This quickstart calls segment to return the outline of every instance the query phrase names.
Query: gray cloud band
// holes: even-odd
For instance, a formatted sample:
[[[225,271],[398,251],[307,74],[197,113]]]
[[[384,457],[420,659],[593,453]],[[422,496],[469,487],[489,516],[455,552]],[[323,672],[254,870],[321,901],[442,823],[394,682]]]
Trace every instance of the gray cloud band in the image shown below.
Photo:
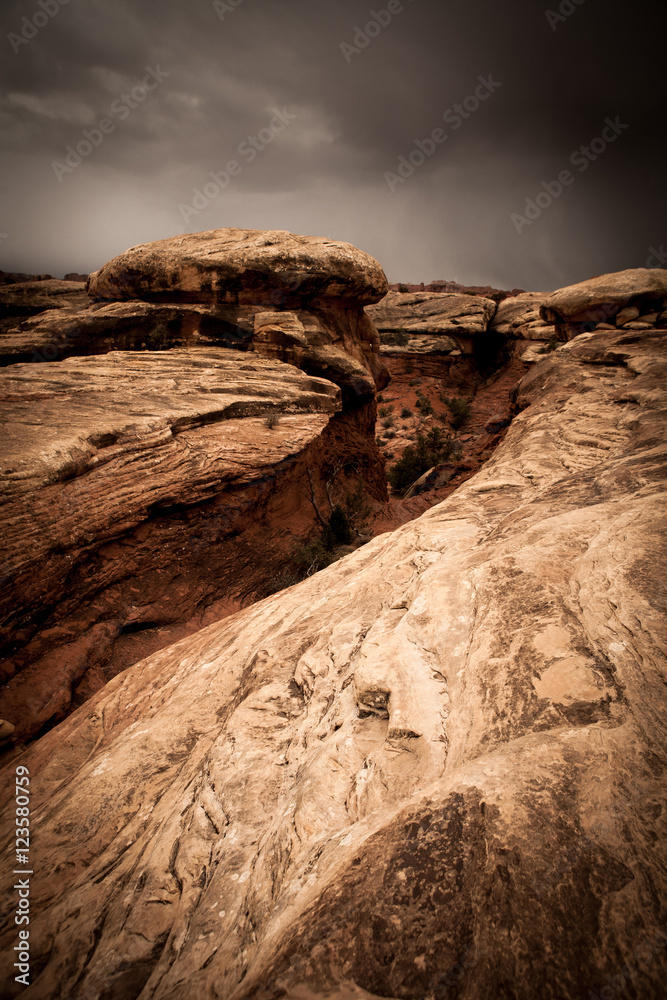
[[[449,139],[449,131],[437,126],[425,139],[416,139],[413,149],[406,155],[399,156],[396,172],[388,171],[384,172],[384,178],[392,192],[409,178],[437,149]],[[442,116],[443,120],[451,126],[451,132],[457,131],[463,124],[501,85],[500,81],[495,81],[491,74],[486,77],[478,76],[478,84],[473,93],[469,95],[460,103],[455,104],[444,112]]]
[[[208,175],[211,179],[199,187],[193,188],[193,198],[190,204],[180,203],[178,208],[184,223],[188,223],[191,218],[197,216],[202,211],[229,186],[233,177],[240,175],[245,167],[238,159],[230,159],[222,170],[210,171]],[[236,153],[249,164],[293,121],[298,117],[296,113],[291,113],[284,106],[281,110],[273,108],[274,114],[267,127],[261,129],[254,135],[247,136],[237,147]]]
[[[98,120],[97,126],[82,129],[83,138],[77,142],[76,146],[68,145],[65,150],[64,162],[53,160],[50,167],[61,184],[65,175],[69,174],[81,164],[104,140],[105,136],[115,131],[116,124],[109,116]],[[125,120],[163,80],[168,77],[170,73],[160,70],[159,64],[154,68],[146,66],[147,74],[140,84],[135,85],[131,91],[122,94],[110,105],[110,114],[116,116],[121,120]]]
[[[557,179],[541,182],[542,190],[537,193],[533,199],[525,198],[524,214],[512,213],[510,219],[519,234],[541,216],[544,211],[551,206],[576,179],[574,174],[568,168],[558,172]],[[570,165],[577,167],[579,173],[585,172],[606,150],[630,125],[620,122],[620,116],[613,119],[605,118],[605,127],[599,136],[590,141],[588,145],[582,145],[572,152],[569,158]]]

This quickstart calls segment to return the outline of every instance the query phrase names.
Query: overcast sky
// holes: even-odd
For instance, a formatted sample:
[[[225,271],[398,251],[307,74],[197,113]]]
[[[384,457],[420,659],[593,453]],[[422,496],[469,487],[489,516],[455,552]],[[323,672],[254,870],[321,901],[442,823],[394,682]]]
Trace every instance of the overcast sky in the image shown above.
[[[92,271],[129,246],[182,233],[229,226],[286,230],[347,240],[378,258],[391,281],[451,280],[546,291],[599,273],[637,266],[667,266],[667,217],[664,178],[664,32],[655,3],[561,0],[550,8],[539,0],[376,0],[225,0],[4,0],[2,12],[3,90],[1,101],[0,269],[40,272]]]

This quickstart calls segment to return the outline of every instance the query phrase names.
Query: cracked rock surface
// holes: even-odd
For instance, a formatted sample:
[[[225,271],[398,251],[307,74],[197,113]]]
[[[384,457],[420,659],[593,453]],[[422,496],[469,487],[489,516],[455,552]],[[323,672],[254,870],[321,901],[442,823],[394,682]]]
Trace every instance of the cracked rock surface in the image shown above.
[[[516,417],[491,461],[446,500],[391,534],[382,535],[319,574],[133,665],[21,757],[31,776],[35,869],[30,936],[34,980],[28,989],[13,984],[10,972],[16,929],[8,916],[1,927],[3,973],[11,994],[42,1000],[337,998],[588,1000],[621,979],[627,1000],[662,998],[667,965],[666,681],[664,613],[659,600],[664,583],[665,330],[585,333],[541,359],[519,385]],[[13,875],[3,880],[3,913],[13,911]]]

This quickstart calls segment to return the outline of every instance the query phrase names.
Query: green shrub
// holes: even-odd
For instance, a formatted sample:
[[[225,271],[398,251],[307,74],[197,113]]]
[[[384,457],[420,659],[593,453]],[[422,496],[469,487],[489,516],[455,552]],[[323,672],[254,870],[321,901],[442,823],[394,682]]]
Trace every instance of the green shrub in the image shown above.
[[[391,415],[393,410],[393,405],[384,406],[380,407],[378,412],[380,417],[387,417]]]
[[[401,418],[405,418],[403,419],[410,418],[412,415],[412,411],[407,407],[403,407],[400,414]]]
[[[419,409],[423,416],[432,416],[434,413],[434,409],[430,399],[420,394],[416,402],[416,407]]]
[[[348,515],[344,509],[339,505],[335,505],[332,511],[327,524],[322,533],[322,541],[326,550],[330,551],[338,545],[349,545],[352,541],[352,531]]]
[[[441,429],[435,426],[427,435],[418,434],[414,445],[407,446],[401,458],[388,471],[389,482],[396,492],[404,492],[427,470],[450,457],[454,449],[453,441],[445,437]]]
[[[265,426],[270,429],[274,429],[278,425],[280,421],[280,414],[274,411],[267,415],[264,421]]]
[[[372,512],[372,508],[369,502],[363,478],[360,473],[358,477],[356,486],[354,490],[347,493],[344,501],[344,505],[351,527],[357,531],[361,531],[367,527],[367,522]]]
[[[398,291],[402,293],[408,293],[409,289],[407,285],[403,283],[400,283],[398,287]]]
[[[406,346],[409,341],[409,337],[407,333],[402,330],[395,331],[383,332],[380,335],[380,340],[381,344],[387,345]]]
[[[451,418],[451,424],[454,430],[461,428],[469,418],[471,411],[470,404],[465,400],[454,397],[450,398],[442,397],[444,402],[450,410]]]

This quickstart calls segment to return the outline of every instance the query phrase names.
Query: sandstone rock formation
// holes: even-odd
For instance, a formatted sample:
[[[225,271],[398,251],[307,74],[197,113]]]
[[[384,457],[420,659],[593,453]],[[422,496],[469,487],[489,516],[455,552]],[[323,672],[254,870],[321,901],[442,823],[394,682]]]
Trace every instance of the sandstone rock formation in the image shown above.
[[[89,291],[118,301],[93,301],[80,284],[54,281],[5,286],[0,299],[14,315],[0,340],[5,372],[0,381],[5,423],[4,474],[6,542],[0,600],[5,619],[0,704],[20,740],[36,735],[142,654],[166,644],[170,628],[198,621],[216,603],[221,616],[279,577],[288,544],[308,535],[321,515],[316,500],[333,480],[340,496],[361,477],[370,499],[382,503],[388,499],[384,467],[374,439],[375,390],[389,379],[379,355],[379,335],[362,306],[385,294],[386,280],[378,262],[347,244],[277,232],[217,230],[133,248],[90,277]],[[268,406],[282,415],[278,427],[264,427]]]
[[[446,351],[457,349],[466,353],[472,353],[473,338],[485,333],[496,310],[496,302],[473,295],[422,292],[410,293],[391,291],[379,302],[366,308],[366,312],[380,332],[399,332],[409,335],[404,344],[399,345],[409,352],[424,333],[436,341],[433,350]]]
[[[6,299],[14,317],[0,328],[0,364],[50,361],[83,354],[100,354],[111,350],[152,349],[209,344],[257,351],[289,362],[314,375],[324,373],[342,387],[345,405],[365,405],[372,399],[375,387],[387,384],[388,375],[379,355],[379,335],[362,307],[382,297],[388,288],[383,270],[374,259],[349,244],[282,232],[221,229],[149,243],[126,251],[89,277],[87,296],[81,286],[52,281],[10,286],[0,293],[0,311]],[[77,301],[54,297],[76,287]],[[31,319],[18,321],[16,317],[37,312]],[[22,312],[17,303],[30,303]]]
[[[2,966],[11,995],[35,999],[250,1000],[342,998],[581,1000],[612,995],[653,1000],[664,997],[667,847],[665,629],[658,594],[664,583],[662,486],[665,458],[665,330],[585,333],[542,359],[523,380],[515,398],[520,411],[492,460],[449,499],[396,532],[378,538],[325,571],[134,665],[20,758],[30,772],[40,877],[32,879],[30,947],[34,980],[27,991],[13,982],[15,879],[3,865]]]
[[[156,350],[205,344],[243,349],[249,349],[253,330],[253,317],[239,317],[238,310],[201,304],[163,304],[134,301],[94,303],[84,294],[84,302],[77,306],[50,307],[27,319],[7,321],[4,333],[0,334],[0,365],[29,361],[40,363],[70,357],[103,354],[116,350]]]
[[[209,348],[160,352],[113,353],[100,357],[69,359],[55,365],[15,365],[0,374],[3,428],[2,459],[2,499],[3,570],[0,585],[3,666],[0,713],[15,725],[18,738],[26,738],[63,715],[71,703],[127,665],[128,644],[133,633],[187,619],[216,596],[248,593],[281,557],[280,541],[309,504],[305,482],[309,468],[317,483],[329,465],[352,466],[364,475],[370,492],[382,500],[385,490],[368,415],[341,415],[341,391],[332,382],[308,376],[293,367],[252,354]],[[276,426],[265,426],[270,413],[275,414]]]
[[[525,292],[512,297],[508,298],[499,303],[491,325],[493,329],[504,336],[528,340],[543,340],[547,341],[556,336],[555,326],[541,318],[540,309],[546,297],[544,293]]]
[[[541,318],[548,323],[555,323],[562,339],[570,339],[579,333],[589,331],[600,324],[623,326],[630,322],[641,320],[650,327],[658,322],[663,325],[667,318],[667,270],[661,269],[636,268],[610,274],[601,275],[558,290],[546,298],[540,310]]]
[[[382,268],[373,258],[349,244],[318,237],[300,236],[284,231],[262,231],[238,229],[219,229],[211,231],[184,235],[134,247],[114,259],[89,277],[87,288],[94,299],[136,299],[155,301],[275,305],[278,301],[290,308],[305,302],[325,307],[350,305],[354,307],[375,302],[387,292],[387,282]]]
[[[6,272],[0,269],[0,286],[6,284],[22,283],[45,280],[52,280],[52,275],[48,274],[30,274],[23,272]]]

